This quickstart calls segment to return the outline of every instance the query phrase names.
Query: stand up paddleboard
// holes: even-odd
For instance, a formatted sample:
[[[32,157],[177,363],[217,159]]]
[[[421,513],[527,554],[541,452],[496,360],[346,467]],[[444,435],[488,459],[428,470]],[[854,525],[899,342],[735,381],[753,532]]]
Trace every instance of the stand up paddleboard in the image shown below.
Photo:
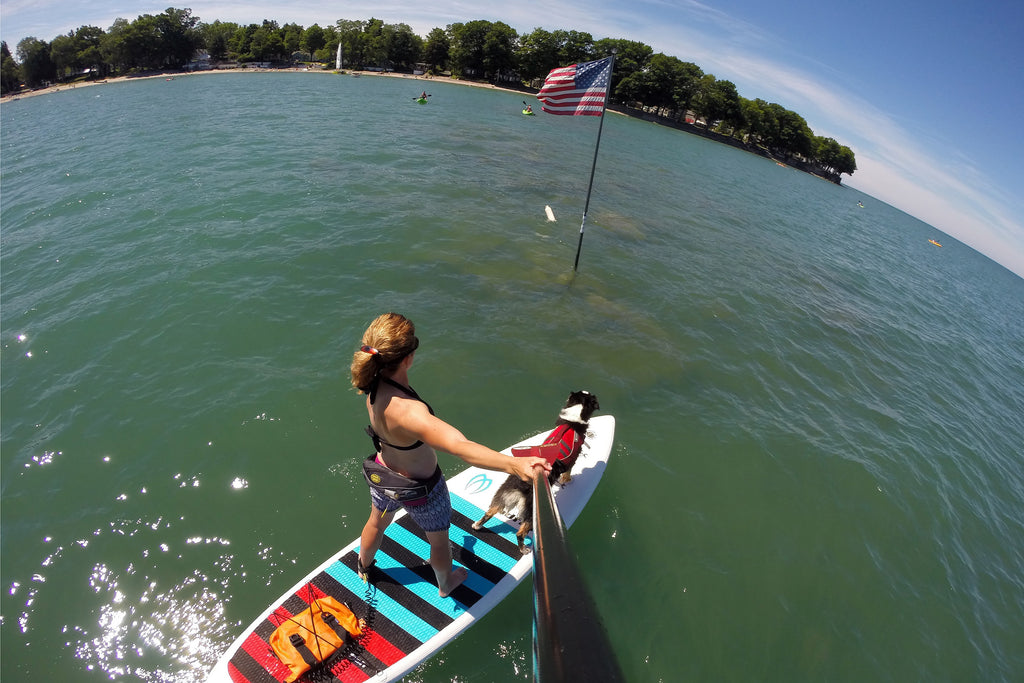
[[[450,532],[455,563],[468,569],[468,578],[446,598],[439,598],[433,571],[428,564],[429,545],[422,531],[403,510],[397,513],[376,556],[369,584],[355,574],[359,539],[349,544],[285,593],[236,639],[211,672],[207,683],[277,683],[284,680],[290,671],[277,659],[268,643],[278,624],[310,607],[310,602],[328,595],[349,606],[356,616],[366,621],[363,633],[328,659],[329,669],[315,672],[315,680],[382,683],[399,679],[434,654],[505,598],[533,570],[533,554],[521,555],[514,537],[520,523],[497,514],[478,531],[471,525],[481,518],[506,474],[470,467],[448,480],[453,510]],[[572,481],[563,487],[555,486],[553,492],[561,518],[567,527],[575,521],[596,488],[607,465],[614,436],[615,418],[604,414],[590,419],[587,438],[572,472]],[[549,429],[502,451],[510,456],[511,448],[541,444]]]

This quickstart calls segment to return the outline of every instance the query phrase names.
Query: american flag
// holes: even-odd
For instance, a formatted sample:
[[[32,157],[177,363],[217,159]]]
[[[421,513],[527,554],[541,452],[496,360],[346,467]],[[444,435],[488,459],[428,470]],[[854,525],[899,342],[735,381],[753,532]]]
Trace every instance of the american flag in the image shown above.
[[[612,65],[612,56],[600,60],[553,69],[546,78],[544,84],[537,97],[542,102],[542,110],[551,114],[566,115],[583,115],[600,116],[603,112],[606,95],[610,85]]]

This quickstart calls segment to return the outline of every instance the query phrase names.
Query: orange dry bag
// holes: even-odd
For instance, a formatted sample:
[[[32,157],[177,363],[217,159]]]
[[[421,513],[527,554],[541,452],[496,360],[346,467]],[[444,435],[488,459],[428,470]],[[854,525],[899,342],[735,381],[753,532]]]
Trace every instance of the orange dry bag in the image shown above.
[[[361,634],[359,621],[349,608],[328,595],[313,600],[309,608],[281,623],[270,637],[270,644],[277,658],[290,669],[290,675],[285,679],[286,683],[292,683],[313,667],[323,662],[353,637]]]

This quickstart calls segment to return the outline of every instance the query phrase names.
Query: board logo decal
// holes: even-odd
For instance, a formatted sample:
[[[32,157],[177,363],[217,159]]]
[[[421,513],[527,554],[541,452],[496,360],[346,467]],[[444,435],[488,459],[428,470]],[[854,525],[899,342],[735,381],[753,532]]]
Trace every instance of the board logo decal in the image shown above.
[[[485,474],[481,473],[476,475],[468,481],[464,489],[466,491],[471,494],[479,493],[489,488],[493,480]]]

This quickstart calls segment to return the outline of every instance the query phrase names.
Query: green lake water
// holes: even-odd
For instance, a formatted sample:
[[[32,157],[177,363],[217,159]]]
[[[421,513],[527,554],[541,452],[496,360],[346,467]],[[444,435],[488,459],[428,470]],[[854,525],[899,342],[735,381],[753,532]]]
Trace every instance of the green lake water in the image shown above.
[[[212,74],[100,85],[2,104],[0,271],[2,455],[0,678],[12,681],[201,681],[224,649],[272,600],[360,532],[369,504],[358,463],[370,447],[361,400],[348,386],[347,367],[365,324],[382,311],[397,310],[414,320],[422,344],[410,379],[438,413],[472,438],[498,449],[551,425],[569,390],[588,388],[617,420],[616,445],[604,479],[569,536],[628,681],[1020,681],[1024,669],[1024,280],[944,234],[866,195],[694,136],[614,115],[605,122],[579,271],[572,268],[598,122],[590,117],[521,116],[521,95],[434,82],[426,107],[413,102],[424,82],[327,74]],[[409,681],[496,682],[531,679],[531,586],[528,580],[489,615],[408,677]],[[449,473],[462,462],[441,455]]]

